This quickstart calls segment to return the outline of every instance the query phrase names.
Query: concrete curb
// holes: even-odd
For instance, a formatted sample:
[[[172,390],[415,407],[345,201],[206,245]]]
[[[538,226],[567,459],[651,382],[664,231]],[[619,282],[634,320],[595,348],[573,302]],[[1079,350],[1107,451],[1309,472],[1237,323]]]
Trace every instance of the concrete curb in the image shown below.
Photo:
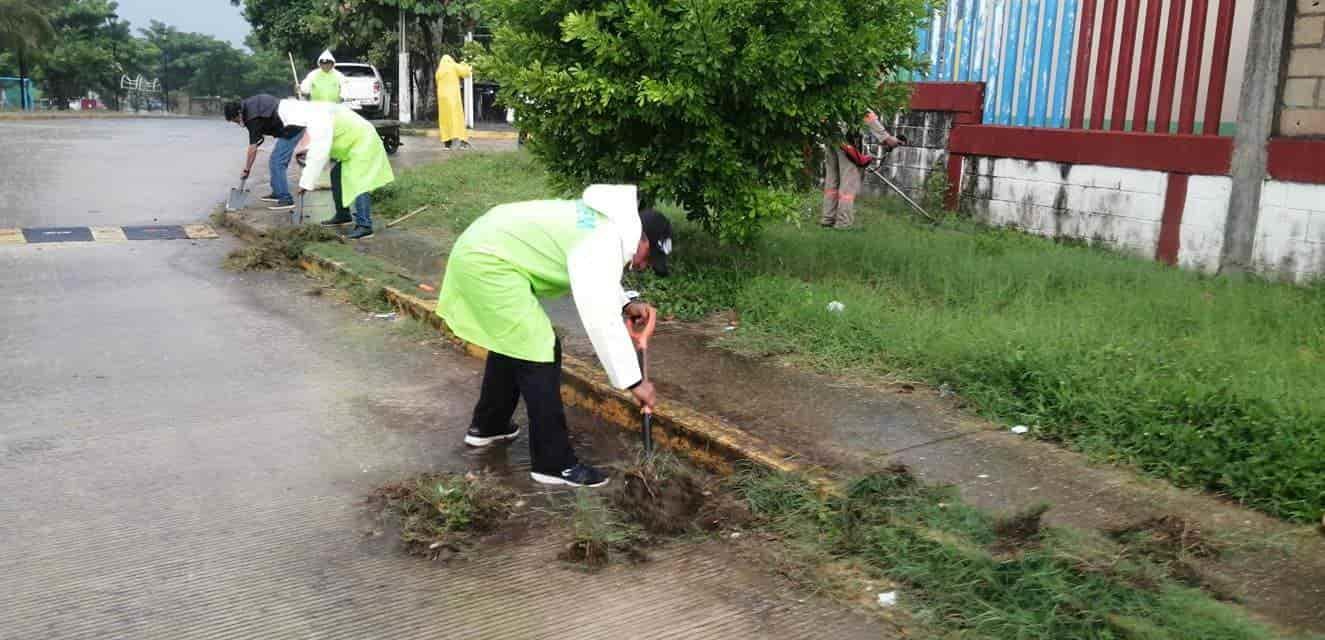
[[[740,464],[750,464],[767,470],[804,474],[821,487],[830,484],[827,475],[823,470],[796,462],[797,455],[709,415],[675,402],[661,402],[654,415],[654,439],[659,446],[681,453],[708,470],[725,475],[734,472]],[[567,404],[589,412],[626,431],[638,433],[642,429],[639,412],[632,396],[611,386],[606,377],[595,364],[570,355],[563,355],[563,372],[562,397]],[[484,359],[488,353],[482,347],[466,342],[449,332],[444,322],[435,312],[435,302],[373,281],[352,271],[342,264],[319,256],[305,254],[299,264],[307,272],[341,275],[382,286],[390,303],[401,313],[408,315],[436,329],[458,350],[472,357]],[[268,231],[228,213],[223,216],[228,228],[247,241],[257,241]]]

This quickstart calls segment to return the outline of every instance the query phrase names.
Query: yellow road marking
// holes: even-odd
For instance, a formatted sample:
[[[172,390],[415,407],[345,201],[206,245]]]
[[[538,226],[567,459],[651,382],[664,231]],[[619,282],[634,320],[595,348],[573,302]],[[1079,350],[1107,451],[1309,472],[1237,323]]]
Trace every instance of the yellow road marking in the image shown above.
[[[193,224],[191,225],[183,225],[183,229],[188,237],[195,240],[204,239],[216,239],[220,237],[210,225],[204,224]]]
[[[120,227],[89,227],[92,235],[95,242],[124,242],[128,240]]]

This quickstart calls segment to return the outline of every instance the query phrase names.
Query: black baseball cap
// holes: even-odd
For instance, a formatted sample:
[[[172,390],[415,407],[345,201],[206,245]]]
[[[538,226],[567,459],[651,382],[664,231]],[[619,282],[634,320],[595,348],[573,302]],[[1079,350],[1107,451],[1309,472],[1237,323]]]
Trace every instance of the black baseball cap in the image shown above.
[[[651,207],[639,211],[644,234],[650,243],[649,262],[653,270],[658,276],[665,277],[669,274],[669,257],[673,249],[671,224],[667,217]]]

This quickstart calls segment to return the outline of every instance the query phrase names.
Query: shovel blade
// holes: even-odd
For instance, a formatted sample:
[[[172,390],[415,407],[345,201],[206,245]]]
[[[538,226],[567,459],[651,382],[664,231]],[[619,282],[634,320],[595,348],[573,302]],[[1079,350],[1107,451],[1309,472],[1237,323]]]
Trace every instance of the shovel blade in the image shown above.
[[[227,211],[237,211],[246,207],[247,203],[247,192],[237,188],[231,188],[228,195],[225,207]]]

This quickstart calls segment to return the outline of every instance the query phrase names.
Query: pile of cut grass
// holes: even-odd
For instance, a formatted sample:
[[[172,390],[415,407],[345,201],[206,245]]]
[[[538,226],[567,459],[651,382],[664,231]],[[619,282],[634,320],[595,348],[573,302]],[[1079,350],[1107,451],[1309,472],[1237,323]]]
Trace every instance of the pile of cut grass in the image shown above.
[[[961,503],[952,490],[919,485],[904,469],[896,468],[851,482],[842,496],[824,497],[808,483],[793,476],[748,472],[735,482],[761,524],[794,550],[797,561],[816,565],[857,563],[900,584],[904,602],[918,623],[965,638],[1088,638],[1257,639],[1280,637],[1235,607],[1221,603],[1198,590],[1184,587],[1165,574],[1166,569],[1103,538],[1040,527],[1041,507],[1019,516],[998,519]]]

